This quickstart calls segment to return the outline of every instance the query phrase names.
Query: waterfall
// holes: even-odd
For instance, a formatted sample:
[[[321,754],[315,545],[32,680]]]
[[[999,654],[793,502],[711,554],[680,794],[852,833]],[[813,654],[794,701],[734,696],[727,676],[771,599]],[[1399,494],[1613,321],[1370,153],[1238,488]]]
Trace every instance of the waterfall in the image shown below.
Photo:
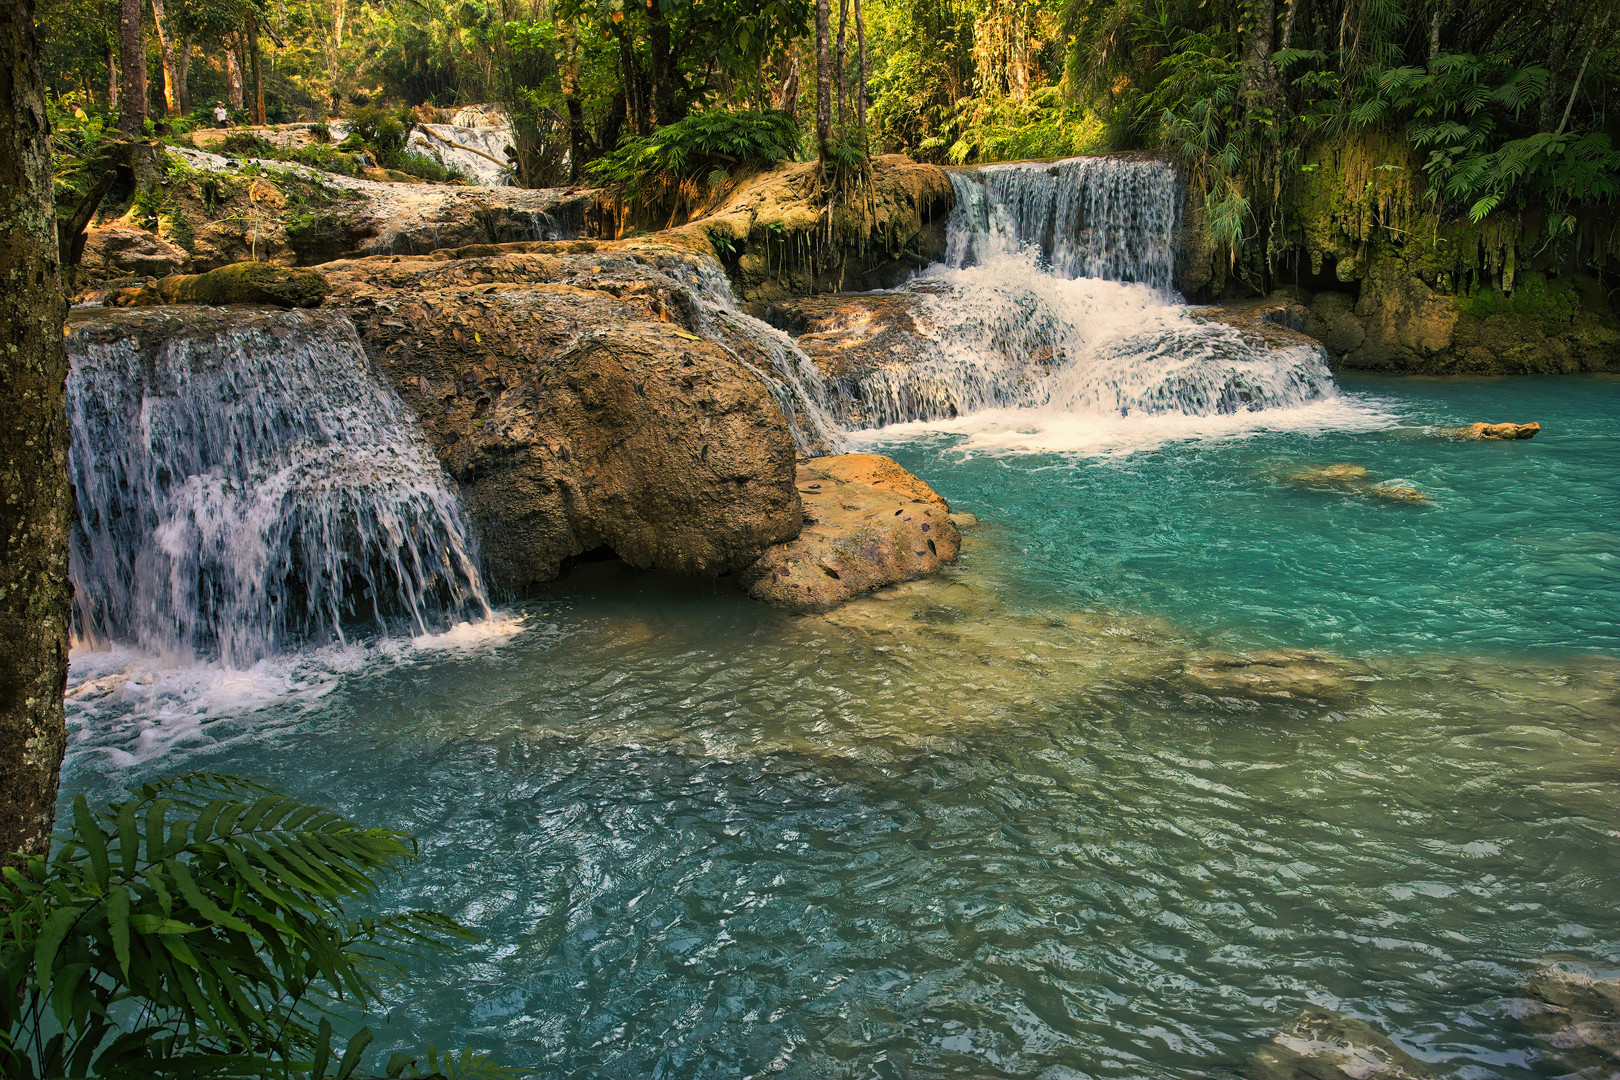
[[[957,202],[948,226],[947,266],[961,268],[1028,250],[1035,252],[1055,276],[1141,283],[1167,294],[1174,281],[1176,237],[1180,222],[1181,193],[1175,171],[1164,161],[1089,156],[1050,164],[1016,163],[984,167],[969,173],[950,173]]]
[[[1167,162],[1149,159],[1092,157],[1047,164],[1015,163],[950,174],[958,200],[948,225],[946,260],[907,286],[923,346],[915,357],[878,361],[833,381],[826,407],[847,425],[877,427],[912,421],[939,421],[998,410],[1119,417],[1147,414],[1225,415],[1295,407],[1336,396],[1325,353],[1315,345],[1272,350],[1224,324],[1202,319],[1173,292],[1181,198],[1175,172]]]
[[[68,463],[78,505],[70,556],[77,634],[85,641],[126,643],[179,659],[214,659],[238,668],[293,645],[343,639],[365,630],[419,633],[490,612],[473,541],[447,478],[401,401],[374,373],[348,318],[329,312],[271,312],[194,308],[77,315],[69,323],[68,409],[73,441]]]
[[[723,268],[712,258],[704,257],[694,260],[673,260],[661,267],[693,300],[699,330],[750,370],[767,387],[786,419],[799,453],[808,456],[839,452],[845,444],[841,423],[833,417],[832,392],[812,358],[786,333],[742,311]]]

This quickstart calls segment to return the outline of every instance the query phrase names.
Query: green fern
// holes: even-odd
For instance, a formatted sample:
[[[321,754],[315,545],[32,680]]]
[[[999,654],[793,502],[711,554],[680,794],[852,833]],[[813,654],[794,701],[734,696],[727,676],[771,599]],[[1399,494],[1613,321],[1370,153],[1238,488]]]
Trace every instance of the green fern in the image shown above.
[[[355,1075],[372,1033],[361,1027],[335,1056],[330,1016],[338,1005],[360,1010],[379,1002],[379,981],[402,974],[401,956],[471,938],[471,933],[441,914],[422,910],[359,918],[346,916],[343,904],[372,897],[383,874],[415,856],[414,842],[401,832],[363,827],[333,812],[299,802],[253,782],[208,773],[141,785],[133,799],[97,811],[79,795],[55,855],[5,867],[0,885],[0,1072],[9,1077],[169,1076],[346,1078]],[[488,1063],[466,1057],[462,1076]]]

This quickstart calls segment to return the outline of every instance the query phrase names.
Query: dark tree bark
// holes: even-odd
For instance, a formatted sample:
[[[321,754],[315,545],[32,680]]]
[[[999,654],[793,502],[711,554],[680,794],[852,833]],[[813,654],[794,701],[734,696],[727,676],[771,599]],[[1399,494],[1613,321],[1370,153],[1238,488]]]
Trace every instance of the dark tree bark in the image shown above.
[[[142,22],[142,0],[120,0],[120,38],[119,59],[122,108],[119,120],[119,130],[133,140],[142,138],[147,105],[146,58]]]
[[[862,7],[862,0],[854,0],[854,12],[857,40],[859,79],[857,102],[857,117],[859,140],[863,151],[870,155],[870,149],[867,142],[867,119],[869,70]]]
[[[179,107],[182,115],[189,114],[192,104],[188,81],[189,69],[193,39],[189,36],[183,38],[176,53],[175,66]]]
[[[48,850],[65,741],[63,698],[66,676],[70,590],[67,574],[67,544],[72,505],[66,470],[68,438],[64,384],[67,368],[63,337],[65,302],[60,282],[57,228],[54,223],[51,155],[33,0],[10,0],[0,31],[0,95],[0,294],[0,367],[8,401],[0,434],[0,612],[0,640],[5,646],[0,665],[0,853],[44,854]]]
[[[847,52],[846,46],[849,0],[839,0],[840,6],[838,30],[834,55],[834,75],[837,103],[836,120],[842,130],[847,122],[846,88]]]
[[[657,1],[653,0],[647,9],[651,58],[652,104],[658,125],[667,125],[684,117],[684,111],[676,55],[671,43],[670,27]]]
[[[1280,112],[1282,99],[1280,81],[1272,58],[1276,19],[1276,0],[1248,0],[1248,19],[1244,29],[1243,84],[1246,113],[1251,121],[1259,119],[1263,111],[1274,121]]]
[[[264,94],[261,75],[260,52],[258,38],[258,20],[251,7],[246,14],[246,33],[253,90],[253,101],[254,123],[260,126],[266,125]]]
[[[1576,4],[1565,0],[1548,4],[1549,50],[1546,64],[1549,76],[1542,94],[1538,114],[1538,131],[1548,133],[1554,131],[1563,102],[1562,88],[1570,41],[1575,27]]]
[[[644,136],[650,133],[648,107],[641,83],[640,71],[630,41],[622,29],[615,29],[619,52],[622,85],[625,93],[627,118],[635,135]]]
[[[819,156],[824,163],[829,156],[831,119],[831,59],[829,45],[829,0],[816,0],[817,97],[816,112],[816,131]]]

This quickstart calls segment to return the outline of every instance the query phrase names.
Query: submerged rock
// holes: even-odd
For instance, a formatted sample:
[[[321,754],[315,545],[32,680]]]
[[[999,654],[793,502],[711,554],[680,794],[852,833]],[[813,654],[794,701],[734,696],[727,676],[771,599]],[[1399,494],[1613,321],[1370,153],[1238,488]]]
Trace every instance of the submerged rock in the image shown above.
[[[1218,652],[1198,654],[1189,657],[1178,681],[1185,689],[1219,698],[1294,700],[1298,699],[1342,703],[1360,694],[1360,680],[1369,674],[1364,666],[1342,658],[1308,650],[1266,650],[1257,653],[1241,655]]]
[[[1547,1055],[1584,1080],[1613,1080],[1620,1075],[1620,976],[1601,975],[1582,962],[1566,961],[1553,964],[1535,973],[1524,983],[1523,998],[1514,1001],[1514,1015],[1544,1041]]]
[[[863,454],[809,459],[798,466],[796,486],[804,504],[804,527],[796,539],[773,547],[737,576],[753,598],[798,612],[825,612],[849,599],[889,585],[929,576],[957,558],[961,540],[944,501],[920,480],[884,456]]]
[[[1284,475],[1286,481],[1302,489],[1381,499],[1386,501],[1428,506],[1430,500],[1428,495],[1415,487],[1384,483],[1373,484],[1369,470],[1364,466],[1348,463],[1318,466],[1310,466]]]
[[[1311,466],[1289,474],[1285,478],[1296,486],[1310,488],[1340,490],[1357,488],[1367,485],[1370,480],[1369,470],[1364,466],[1347,463],[1319,466]]]
[[[1466,440],[1501,440],[1505,441],[1530,439],[1540,432],[1540,422],[1533,422],[1526,424],[1476,422],[1463,427],[1443,430],[1443,434]]]
[[[1377,1030],[1364,1022],[1321,1008],[1310,1007],[1257,1051],[1246,1073],[1253,1080],[1433,1080],[1434,1074]]]

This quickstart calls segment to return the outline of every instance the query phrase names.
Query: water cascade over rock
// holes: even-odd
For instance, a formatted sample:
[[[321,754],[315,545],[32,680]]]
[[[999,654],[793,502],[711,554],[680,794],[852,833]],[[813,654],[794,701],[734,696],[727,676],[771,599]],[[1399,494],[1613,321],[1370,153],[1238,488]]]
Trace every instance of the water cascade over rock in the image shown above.
[[[376,377],[348,318],[327,312],[184,308],[117,313],[78,313],[70,320],[67,342],[72,364],[67,386],[72,437],[70,467],[78,508],[71,553],[78,634],[90,642],[122,642],[176,658],[216,659],[242,667],[296,643],[340,639],[367,628],[418,633],[490,611],[474,546],[446,477],[395,393]]]
[[[949,223],[947,258],[905,289],[918,347],[893,348],[844,363],[831,377],[828,410],[850,427],[872,428],[910,421],[936,421],[999,410],[1119,417],[1165,414],[1205,417],[1293,407],[1335,396],[1324,352],[1310,345],[1274,350],[1231,327],[1198,317],[1172,290],[1181,196],[1174,171],[1166,161],[1129,158],[1083,158],[1051,164],[1016,163],[951,174],[958,201]]]

